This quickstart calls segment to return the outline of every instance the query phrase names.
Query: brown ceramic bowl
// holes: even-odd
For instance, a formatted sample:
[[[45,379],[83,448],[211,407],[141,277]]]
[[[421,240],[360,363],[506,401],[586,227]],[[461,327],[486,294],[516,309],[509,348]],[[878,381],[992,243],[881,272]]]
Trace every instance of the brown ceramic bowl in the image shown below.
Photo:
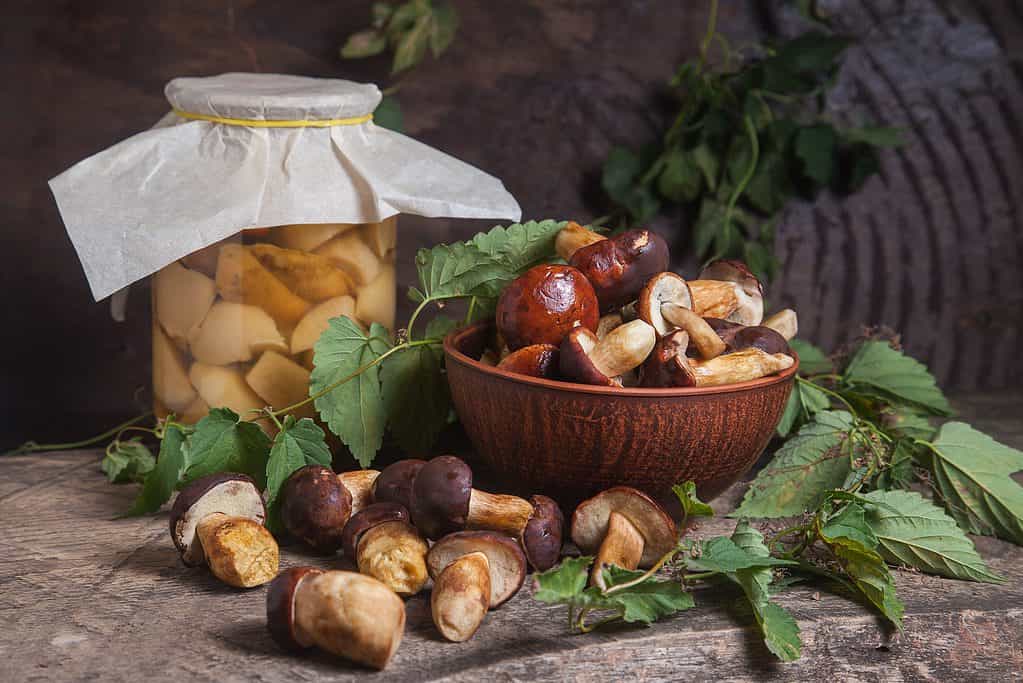
[[[675,388],[618,388],[585,385],[518,375],[477,361],[490,334],[489,324],[483,323],[450,334],[444,341],[447,373],[455,409],[476,451],[513,490],[550,495],[566,507],[613,485],[630,485],[668,501],[672,484],[693,479],[704,501],[716,497],[750,469],[768,443],[784,410],[799,363],[781,373],[753,381],[717,387]]]

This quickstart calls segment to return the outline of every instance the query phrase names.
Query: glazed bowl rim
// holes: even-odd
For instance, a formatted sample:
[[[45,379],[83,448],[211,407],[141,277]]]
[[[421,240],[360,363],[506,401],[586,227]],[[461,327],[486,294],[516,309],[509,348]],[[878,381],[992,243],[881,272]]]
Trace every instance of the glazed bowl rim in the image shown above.
[[[444,352],[449,362],[454,362],[476,372],[506,381],[556,391],[614,397],[655,397],[664,398],[712,395],[739,392],[771,386],[789,381],[797,374],[800,362],[795,350],[790,352],[796,362],[789,368],[775,374],[749,381],[724,385],[704,387],[675,387],[663,388],[598,386],[529,376],[511,372],[475,360],[460,350],[459,344],[464,338],[479,329],[491,326],[492,321],[482,321],[449,333],[443,340]]]

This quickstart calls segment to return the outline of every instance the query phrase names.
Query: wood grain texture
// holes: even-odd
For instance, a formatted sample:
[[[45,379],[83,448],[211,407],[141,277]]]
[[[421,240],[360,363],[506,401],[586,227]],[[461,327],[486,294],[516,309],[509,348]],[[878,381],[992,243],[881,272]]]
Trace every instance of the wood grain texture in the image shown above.
[[[733,681],[774,680],[997,681],[1016,679],[1023,666],[1023,550],[995,539],[976,538],[978,547],[994,570],[1009,578],[1005,587],[959,582],[896,570],[898,592],[906,604],[905,631],[891,633],[868,609],[820,584],[796,585],[777,598],[799,621],[804,643],[804,658],[793,664],[778,664],[757,638],[752,615],[740,606],[739,595],[727,589],[700,590],[696,609],[648,628],[616,627],[585,636],[567,635],[564,611],[534,602],[525,590],[488,617],[472,641],[457,645],[442,642],[431,624],[428,592],[409,600],[406,637],[388,670],[373,675],[319,652],[300,657],[283,654],[271,640],[265,626],[265,587],[242,592],[221,585],[204,570],[183,568],[167,535],[165,513],[137,519],[116,519],[133,498],[135,487],[108,485],[97,468],[98,452],[88,451],[0,459],[0,553],[4,558],[0,575],[0,652],[4,659],[1,678],[14,681],[144,680],[249,681],[357,680],[371,675],[374,681],[644,680]],[[955,403],[965,417],[1011,446],[1023,447],[1023,432],[1018,419],[1023,393],[977,395]],[[336,568],[342,563],[287,548],[282,551],[282,568],[304,564]],[[714,518],[692,532],[703,537],[729,532],[732,521]],[[714,503],[719,514],[734,505],[745,488],[741,483]]]

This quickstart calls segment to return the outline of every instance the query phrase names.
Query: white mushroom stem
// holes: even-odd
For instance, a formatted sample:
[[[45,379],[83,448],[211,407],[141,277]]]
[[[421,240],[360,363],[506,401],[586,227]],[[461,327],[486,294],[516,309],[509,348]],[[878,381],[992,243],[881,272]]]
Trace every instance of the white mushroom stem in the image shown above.
[[[472,489],[469,502],[469,507],[466,528],[499,531],[514,537],[518,537],[524,529],[533,513],[533,506],[527,501],[514,495],[494,494]]]
[[[590,583],[604,589],[603,568],[612,565],[631,570],[638,568],[645,546],[645,540],[641,534],[628,518],[613,510],[609,515],[607,531],[598,550],[590,578]]]
[[[721,355],[726,350],[726,344],[705,319],[691,310],[673,303],[666,303],[661,305],[661,313],[665,320],[672,325],[688,333],[690,342],[694,345],[701,357],[705,359],[710,359]]]
[[[792,309],[787,308],[773,314],[765,319],[762,323],[763,326],[773,329],[788,341],[795,337],[798,332],[798,321],[796,312]]]
[[[714,386],[748,381],[769,375],[786,369],[794,365],[794,359],[786,354],[769,354],[758,348],[750,348],[706,360],[691,360],[690,365],[696,379],[696,386]]]
[[[472,637],[479,627],[489,609],[491,598],[491,588],[490,567],[487,555],[482,552],[472,552],[460,557],[447,566],[436,579],[431,596],[431,610],[434,623],[444,638],[453,642],[463,642]]]
[[[573,254],[579,249],[607,238],[574,222],[570,222],[559,231],[555,239],[555,249],[558,255],[566,261],[570,260]]]
[[[742,291],[741,286],[733,282],[714,280],[690,280],[688,283],[692,294],[693,302],[693,310],[702,317],[711,317],[723,319],[727,319],[739,308]]]
[[[606,337],[595,345],[589,356],[594,366],[607,377],[618,377],[639,366],[647,357],[656,343],[656,333],[653,327],[644,321],[637,319],[611,330]]]
[[[377,579],[401,596],[411,596],[421,591],[429,578],[425,560],[429,545],[413,526],[403,521],[391,521],[379,524],[364,532],[359,541],[356,560],[359,571]]]
[[[364,469],[341,473],[337,476],[341,482],[348,490],[352,498],[352,515],[373,502],[372,497],[373,485],[380,471],[370,469]]]
[[[220,513],[212,513],[201,519],[196,527],[196,537],[202,548],[211,573],[224,583],[238,588],[248,588],[264,584],[272,580],[277,574],[279,566],[279,547],[271,533],[260,523],[245,517],[233,517]]]

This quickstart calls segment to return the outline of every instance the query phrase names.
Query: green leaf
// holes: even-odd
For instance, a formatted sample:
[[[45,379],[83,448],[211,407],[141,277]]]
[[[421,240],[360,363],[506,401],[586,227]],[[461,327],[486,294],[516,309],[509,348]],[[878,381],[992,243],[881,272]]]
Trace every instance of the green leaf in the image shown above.
[[[444,316],[436,316],[429,321],[424,331],[426,338],[441,340],[451,332],[458,328],[460,322]]]
[[[651,577],[637,584],[610,594],[606,591],[600,596],[608,608],[618,607],[622,613],[622,619],[628,623],[651,623],[663,617],[694,607],[692,595],[684,590],[680,583],[670,580],[661,580]],[[645,572],[628,570],[612,565],[603,569],[605,581],[608,590],[616,586],[639,578]]]
[[[883,427],[892,434],[913,439],[931,439],[937,431],[930,421],[929,416],[918,411],[912,406],[891,406],[881,413]]]
[[[850,43],[848,39],[835,35],[813,30],[802,34],[786,42],[779,46],[773,59],[794,73],[805,74],[814,74],[828,71],[835,67],[837,59]]]
[[[402,450],[411,455],[428,455],[438,435],[445,425],[451,405],[448,390],[446,375],[442,373],[443,351],[439,344],[412,347],[399,352],[384,361],[380,373],[383,400],[389,428]]]
[[[799,357],[800,365],[800,375],[807,375],[829,373],[833,371],[833,364],[827,356],[822,350],[810,343],[798,338],[789,341],[790,347],[796,352]]]
[[[387,36],[376,29],[367,29],[351,35],[340,50],[341,58],[348,59],[364,58],[377,55],[383,52],[387,46]]]
[[[719,168],[719,159],[707,144],[702,143],[691,150],[691,155],[695,165],[703,172],[704,181],[709,189],[713,191],[717,189]]]
[[[638,154],[628,148],[617,146],[611,149],[604,164],[602,175],[602,187],[609,197],[615,202],[624,205],[629,191],[632,187],[636,178],[645,170],[643,163]]]
[[[673,149],[667,154],[664,167],[658,177],[657,185],[659,193],[666,198],[676,203],[688,202],[694,200],[700,193],[703,177],[700,169],[691,155],[680,149]]]
[[[851,142],[861,142],[876,147],[899,147],[906,144],[905,131],[899,128],[884,126],[865,126],[857,128],[852,128],[841,131],[842,137]]]
[[[693,248],[699,258],[704,258],[708,256],[711,246],[719,232],[723,229],[726,211],[726,206],[709,197],[705,197],[702,201],[697,219],[692,231],[692,242]]]
[[[168,423],[164,429],[164,433],[155,467],[146,477],[142,488],[130,509],[125,513],[128,517],[156,512],[171,496],[187,468],[189,462],[185,431],[175,423]]]
[[[269,512],[269,523],[272,529],[277,526],[277,497],[284,483],[293,472],[306,465],[315,464],[330,467],[333,457],[325,441],[325,433],[311,418],[302,418],[298,420],[287,414],[280,430],[275,437],[270,452],[266,470],[267,490],[267,505]]]
[[[732,539],[727,537],[715,537],[701,543],[699,557],[687,559],[687,565],[691,568],[701,571],[713,571],[725,573],[737,571],[743,569],[764,568],[795,565],[793,561],[781,559],[750,552],[747,548],[741,547]]]
[[[876,490],[863,495],[867,499],[878,504],[867,506],[865,520],[879,542],[878,551],[889,563],[902,564],[929,573],[951,578],[994,583],[1003,583],[1004,579],[990,571],[970,540],[952,518],[945,514],[943,510],[914,491],[890,491]]]
[[[557,566],[542,573],[534,574],[534,591],[533,596],[536,600],[549,604],[571,604],[586,587],[589,572],[589,568],[593,561],[593,557],[583,556],[574,558],[566,558]]]
[[[785,408],[776,428],[776,432],[779,437],[786,437],[795,427],[799,425],[803,418],[802,413],[802,403],[800,397],[800,386],[797,382],[793,386],[788,397]]]
[[[877,548],[878,540],[871,527],[866,521],[864,507],[857,503],[851,503],[845,507],[836,515],[830,518],[821,530],[822,535],[831,538],[843,537],[854,540],[868,548]]]
[[[682,484],[677,484],[672,487],[672,490],[680,502],[682,508],[684,520],[688,520],[694,517],[708,517],[715,516],[711,506],[699,500],[696,494],[696,487],[694,481],[687,481]]]
[[[433,7],[433,20],[430,35],[430,45],[432,53],[435,58],[440,57],[442,53],[446,51],[453,41],[459,26],[460,18],[454,6],[449,2],[436,2]]]
[[[396,96],[392,95],[384,95],[380,103],[373,114],[373,119],[375,124],[388,129],[398,132],[403,132],[403,117],[400,103]]]
[[[155,467],[155,459],[149,449],[137,438],[124,441],[116,440],[110,444],[100,464],[101,469],[106,475],[110,483],[143,482],[148,474]]]
[[[849,449],[846,443],[853,425],[852,416],[845,411],[821,411],[779,450],[770,463],[754,479],[741,504],[730,516],[737,517],[761,517],[768,518],[793,516],[816,507],[825,491],[840,487],[850,471]]]
[[[260,490],[266,487],[266,465],[270,448],[270,439],[256,423],[241,420],[238,414],[228,408],[214,408],[196,424],[195,429],[189,440],[189,466],[184,475],[184,483],[215,473],[226,472],[236,472],[246,474],[253,478]]]
[[[362,467],[368,467],[381,447],[386,424],[386,410],[381,394],[379,367],[375,365],[359,372],[362,367],[374,362],[390,348],[387,330],[374,322],[368,337],[357,323],[344,316],[329,320],[329,326],[314,346],[314,368],[310,378],[310,392],[311,396],[342,380],[348,380],[314,401],[315,407],[332,432],[340,437]]]
[[[470,244],[505,268],[516,277],[530,267],[550,259],[554,253],[554,242],[557,235],[567,222],[548,219],[540,221],[530,221],[520,224],[513,224],[506,227],[496,226],[487,232],[478,233],[470,240]]]
[[[884,400],[907,403],[917,406],[933,414],[948,415],[952,412],[946,397],[937,386],[934,378],[923,364],[893,349],[885,341],[867,341],[861,345],[846,368],[842,383],[855,391],[876,396]]]
[[[822,538],[834,554],[843,571],[851,580],[854,587],[860,593],[897,627],[901,630],[904,606],[897,596],[893,579],[883,559],[876,551],[865,546],[858,541],[846,537]]]
[[[394,8],[389,2],[374,2],[372,6],[372,15],[373,17],[372,24],[374,28],[381,29],[387,24],[394,12]]]
[[[986,535],[993,535],[1023,546],[1023,488],[1012,479],[1010,475],[1023,469],[1023,452],[1002,444],[962,422],[949,422],[942,426],[935,441],[928,445],[929,457],[925,459],[933,475],[933,482],[949,514],[968,532]]]
[[[914,472],[913,467],[914,453],[920,449],[907,439],[898,439],[891,450],[890,461],[887,467],[878,474],[876,486],[882,489],[889,489],[908,488],[914,480]]]
[[[427,13],[419,16],[410,30],[406,31],[397,38],[391,72],[393,75],[411,68],[419,64],[425,55],[430,39],[433,22],[431,14]]]
[[[838,138],[834,128],[828,124],[818,124],[801,128],[795,137],[794,150],[796,156],[803,162],[802,170],[805,176],[811,179],[821,186],[830,186],[835,171],[836,161],[836,147]]]

